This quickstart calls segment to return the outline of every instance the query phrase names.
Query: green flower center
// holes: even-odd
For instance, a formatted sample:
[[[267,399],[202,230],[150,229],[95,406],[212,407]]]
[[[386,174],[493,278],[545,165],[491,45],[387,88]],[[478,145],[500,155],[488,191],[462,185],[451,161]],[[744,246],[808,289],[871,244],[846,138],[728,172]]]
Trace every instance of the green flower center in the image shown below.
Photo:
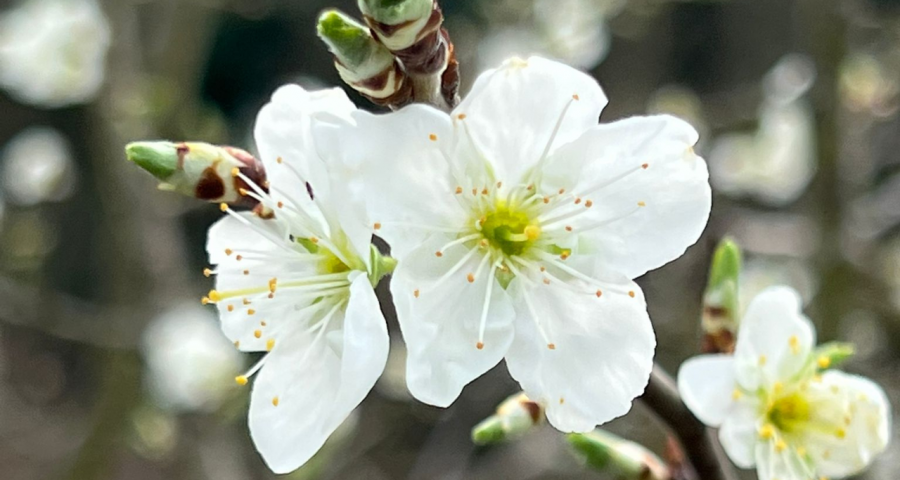
[[[811,418],[811,414],[809,402],[800,393],[795,393],[790,395],[779,398],[769,405],[766,417],[770,423],[783,432],[790,432],[802,430],[805,425]]]
[[[520,255],[528,249],[540,236],[541,232],[540,227],[536,225],[528,215],[520,211],[513,211],[504,205],[500,204],[494,210],[487,213],[481,218],[481,233],[491,246],[501,251],[508,256],[515,256]]]

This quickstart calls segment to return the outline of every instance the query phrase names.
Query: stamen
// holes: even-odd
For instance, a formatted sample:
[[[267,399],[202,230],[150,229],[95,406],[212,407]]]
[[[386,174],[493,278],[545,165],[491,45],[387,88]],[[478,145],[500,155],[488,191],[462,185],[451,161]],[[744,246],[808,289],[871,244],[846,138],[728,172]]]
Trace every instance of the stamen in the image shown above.
[[[255,364],[243,375],[239,376],[235,378],[236,383],[242,386],[246,385],[251,377],[255,375],[263,366],[266,360],[267,356],[264,356]]]
[[[543,171],[543,166],[559,133],[567,113],[572,104],[577,99],[574,97],[567,101],[553,129],[541,155],[536,163],[531,175],[531,182],[535,181],[536,175]]]
[[[484,348],[484,336],[489,308],[491,300],[494,281],[494,276],[499,265],[502,261],[502,258],[492,265],[489,273],[486,290],[479,327],[479,334],[478,341],[476,345],[477,349],[480,350]],[[488,255],[484,258],[487,259]]]
[[[466,236],[450,242],[437,251],[436,254],[437,257],[442,257],[445,251],[454,246],[466,243],[466,242],[478,239],[482,234],[471,234]]]

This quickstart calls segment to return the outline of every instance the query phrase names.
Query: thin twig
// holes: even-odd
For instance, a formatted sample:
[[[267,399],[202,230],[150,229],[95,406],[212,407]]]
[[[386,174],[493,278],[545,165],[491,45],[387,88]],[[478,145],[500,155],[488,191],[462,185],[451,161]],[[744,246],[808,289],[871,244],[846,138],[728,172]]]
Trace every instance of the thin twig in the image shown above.
[[[648,387],[640,400],[670,427],[672,435],[678,438],[689,460],[696,471],[698,480],[738,480],[737,473],[719,445],[713,430],[708,428],[695,418],[682,401],[673,378],[659,366],[654,366]]]

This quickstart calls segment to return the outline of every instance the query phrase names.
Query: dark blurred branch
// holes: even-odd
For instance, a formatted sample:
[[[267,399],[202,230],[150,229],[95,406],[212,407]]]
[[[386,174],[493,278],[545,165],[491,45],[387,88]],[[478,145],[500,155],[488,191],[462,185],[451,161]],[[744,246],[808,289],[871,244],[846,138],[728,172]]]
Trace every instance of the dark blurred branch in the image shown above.
[[[730,461],[722,450],[712,430],[697,420],[684,404],[681,399],[674,379],[659,366],[655,366],[651,375],[650,381],[641,401],[669,426],[672,434],[679,439],[684,452],[696,471],[696,476],[683,479],[685,480],[738,480],[737,475]]]

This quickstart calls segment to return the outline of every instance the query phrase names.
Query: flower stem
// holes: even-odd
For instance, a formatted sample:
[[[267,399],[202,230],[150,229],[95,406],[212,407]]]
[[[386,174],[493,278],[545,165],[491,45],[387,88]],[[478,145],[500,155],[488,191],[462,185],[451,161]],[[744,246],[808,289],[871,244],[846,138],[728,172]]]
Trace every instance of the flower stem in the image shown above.
[[[724,453],[716,438],[713,430],[708,428],[695,418],[684,404],[680,396],[674,379],[659,366],[655,365],[647,388],[640,400],[670,427],[671,434],[678,438],[687,457],[696,471],[696,475],[685,480],[737,480],[738,478],[734,468]]]

